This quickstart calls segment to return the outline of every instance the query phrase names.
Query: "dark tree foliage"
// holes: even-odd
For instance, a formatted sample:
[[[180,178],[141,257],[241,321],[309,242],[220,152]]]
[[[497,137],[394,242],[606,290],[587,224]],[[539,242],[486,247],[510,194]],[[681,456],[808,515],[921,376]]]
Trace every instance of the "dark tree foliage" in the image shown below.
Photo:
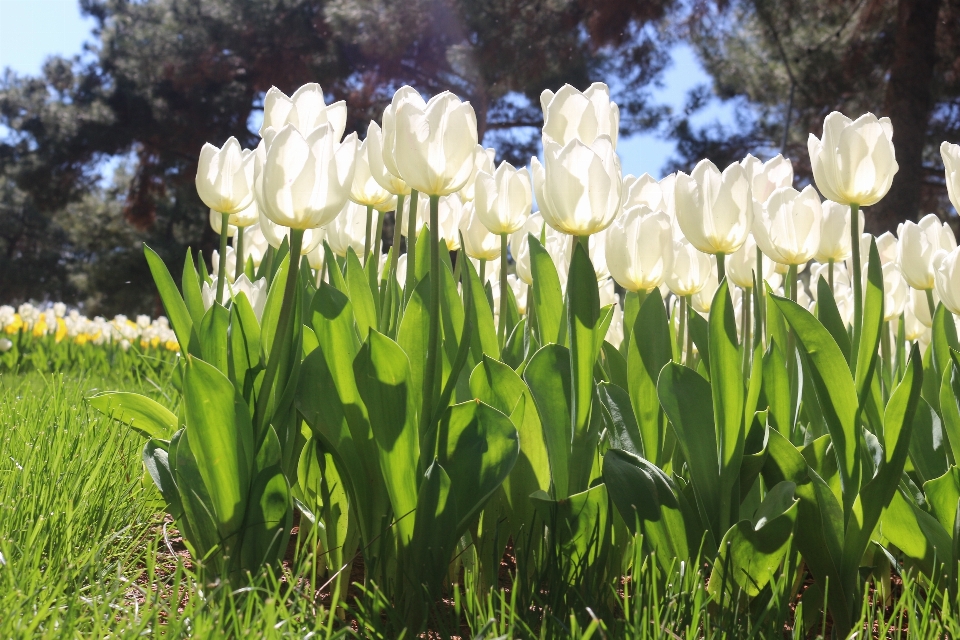
[[[151,244],[177,272],[188,245],[210,252],[215,242],[193,184],[199,150],[205,140],[219,144],[232,134],[246,146],[254,146],[258,138],[248,125],[267,89],[274,85],[288,93],[307,82],[319,82],[332,100],[346,99],[349,109],[348,131],[364,133],[369,120],[378,119],[396,87],[408,82],[427,95],[449,88],[474,104],[484,144],[497,146],[501,157],[523,165],[539,147],[540,91],[568,82],[581,88],[598,79],[610,82],[621,109],[624,134],[656,126],[664,112],[652,103],[647,89],[665,65],[664,36],[654,26],[673,6],[670,0],[80,0],[82,8],[97,24],[86,54],[72,60],[50,59],[39,78],[19,77],[8,72],[0,83],[0,122],[9,132],[0,143],[0,229],[0,252],[5,252],[0,293],[4,300],[49,296],[89,302],[104,309],[118,305],[109,276],[92,274],[91,263],[109,271],[120,265],[102,258],[85,262],[84,277],[77,277],[68,228],[83,228],[82,215],[95,215],[89,198],[106,198],[100,208],[121,211],[135,237]],[[118,157],[130,158],[131,172],[117,176],[127,182],[104,190],[98,184],[104,160]],[[140,297],[137,309],[153,308],[153,289],[147,274],[130,269],[119,283],[130,281]],[[110,247],[87,246],[82,255],[105,256]]]
[[[718,97],[737,101],[744,115],[733,131],[720,127],[697,129],[685,117],[673,124],[679,152],[676,165],[687,170],[699,157],[709,157],[722,164],[739,159],[747,152],[773,154],[782,150],[793,162],[799,181],[811,181],[806,142],[809,132],[821,136],[823,118],[834,109],[854,118],[867,111],[892,117],[899,172],[889,195],[867,215],[870,231],[895,230],[898,222],[932,211],[946,218],[952,209],[947,201],[939,150],[941,140],[960,140],[960,0],[733,0],[715,3],[705,0],[694,5],[685,20],[686,34],[713,79],[713,89]]]

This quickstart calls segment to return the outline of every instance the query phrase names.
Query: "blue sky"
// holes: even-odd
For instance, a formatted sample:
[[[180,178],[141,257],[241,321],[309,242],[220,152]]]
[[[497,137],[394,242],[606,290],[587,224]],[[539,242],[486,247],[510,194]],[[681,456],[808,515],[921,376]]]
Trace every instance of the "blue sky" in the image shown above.
[[[80,53],[84,42],[91,39],[90,32],[95,22],[81,16],[77,0],[0,0],[0,69],[9,67],[19,74],[38,74],[45,59],[53,55],[71,56]],[[698,62],[692,50],[683,45],[673,50],[672,62],[664,74],[663,87],[653,91],[656,101],[670,106],[677,111],[682,110],[688,90],[711,81]],[[674,144],[655,135],[649,134],[622,138],[618,145],[624,174],[631,173],[637,175],[647,172],[659,177],[661,168],[674,151]],[[733,105],[715,101],[695,117],[696,125],[714,121],[729,124],[734,121]]]

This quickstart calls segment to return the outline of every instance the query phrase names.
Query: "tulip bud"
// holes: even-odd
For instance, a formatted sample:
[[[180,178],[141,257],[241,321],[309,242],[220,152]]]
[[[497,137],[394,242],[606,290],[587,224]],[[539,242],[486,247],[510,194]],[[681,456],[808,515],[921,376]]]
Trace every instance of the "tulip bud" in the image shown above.
[[[204,144],[201,150],[195,182],[198,194],[206,206],[222,214],[236,214],[247,208],[253,200],[254,156],[251,150],[242,150],[236,138],[230,137],[220,149],[208,143]]]
[[[941,145],[940,149],[945,171],[945,180],[949,199],[958,213],[960,213],[960,145],[956,144],[951,144],[945,141]]]
[[[776,262],[785,265],[801,265],[813,258],[820,244],[820,229],[822,214],[822,207],[818,196],[813,187],[808,185],[801,193],[790,187],[776,189],[757,213],[753,228],[755,239],[762,252]]]
[[[414,100],[402,101],[395,112],[396,140],[395,152],[397,165],[400,175],[409,186],[427,195],[442,196],[459,191],[467,182],[474,170],[474,155],[478,144],[476,115],[469,102],[462,102],[450,92],[446,91],[434,96],[422,107]]]
[[[474,167],[466,183],[459,192],[460,197],[463,202],[473,201],[475,198],[476,179],[481,172],[490,175],[495,173],[495,149],[491,148],[484,148],[478,144],[475,149],[474,160]]]
[[[779,154],[764,164],[750,153],[740,163],[751,183],[752,195],[757,202],[763,204],[776,189],[781,187],[792,186],[794,173],[791,162]]]
[[[828,199],[845,205],[856,204],[866,207],[875,204],[887,193],[898,170],[892,139],[893,129],[888,117],[878,119],[871,113],[866,113],[854,122],[839,112],[832,112],[824,120],[822,140],[810,133],[808,140],[808,149],[815,182],[821,194]]]
[[[350,134],[341,144],[335,139],[336,134],[329,124],[319,126],[306,138],[296,129],[288,123],[266,148],[266,157],[262,171],[263,179],[261,204],[267,218],[279,225],[299,229],[323,227],[333,221],[346,204],[354,176],[357,141],[356,133]]]
[[[914,289],[926,290],[934,287],[935,272],[934,255],[941,250],[949,252],[957,247],[956,239],[948,224],[942,223],[935,214],[927,214],[918,224],[908,221],[898,226],[898,244],[897,263],[907,283]]]
[[[694,294],[703,289],[711,272],[714,268],[714,263],[711,256],[698,250],[684,238],[674,239],[673,248],[674,253],[673,268],[667,272],[666,281],[670,289],[675,295],[683,297]]]
[[[563,147],[576,138],[589,146],[598,136],[608,136],[612,146],[616,147],[619,128],[619,109],[616,103],[611,102],[609,89],[605,83],[595,83],[582,93],[567,83],[556,93],[545,89],[541,94],[540,100],[544,116],[544,125],[542,131],[544,146],[548,143],[555,143]]]
[[[265,131],[271,128],[278,132],[288,125],[293,125],[305,139],[320,126],[331,125],[333,139],[339,142],[343,136],[347,118],[347,108],[344,100],[339,101],[330,105],[326,105],[322,89],[318,83],[309,83],[300,87],[292,96],[288,97],[276,87],[270,87],[264,98],[264,118],[259,132],[262,137],[267,137]]]
[[[623,209],[627,210],[638,205],[645,205],[652,211],[664,211],[671,219],[675,217],[674,196],[675,192],[676,174],[670,174],[659,181],[646,173],[637,178],[629,174],[623,178]]]
[[[956,315],[960,315],[960,268],[958,268],[958,256],[960,256],[960,249],[954,249],[943,257],[936,272],[935,283],[935,292],[949,311]]]
[[[610,139],[601,135],[589,146],[576,138],[563,147],[550,141],[545,144],[543,166],[536,157],[531,159],[534,187],[541,214],[547,224],[558,231],[575,236],[586,236],[603,230],[611,223],[620,210],[622,186],[620,163]]]
[[[508,233],[512,234],[521,229],[532,208],[532,196],[529,174],[526,168],[518,170],[507,162],[503,162],[492,174],[484,172],[479,173],[476,179],[475,196],[476,214],[491,233],[496,234]]]
[[[673,238],[671,222],[668,215],[661,211],[652,211],[645,205],[637,205],[627,210],[613,222],[606,232],[606,262],[612,276],[627,291],[649,291],[662,284],[673,265]]]
[[[394,95],[390,104],[385,108],[382,119],[382,157],[386,170],[391,174],[402,180],[397,164],[396,151],[397,140],[396,135],[396,112],[400,105],[406,102],[412,102],[420,109],[425,109],[426,104],[418,92],[408,85],[403,85]]]
[[[276,224],[267,217],[261,209],[259,227],[267,243],[275,248],[279,249],[282,244],[285,236],[289,245],[290,228]],[[302,242],[301,255],[307,255],[318,246],[320,246],[325,236],[324,228],[314,228],[305,230]]]
[[[493,235],[481,221],[475,210],[475,202],[468,202],[463,205],[462,216],[460,220],[459,229],[463,238],[463,248],[469,257],[491,261],[500,256],[501,250],[501,240],[499,236]]]
[[[370,206],[379,211],[390,211],[396,208],[397,200],[394,194],[382,186],[373,176],[369,161],[369,140],[364,140],[360,145],[356,155],[354,175],[350,191],[350,199],[355,203],[366,206]]]
[[[743,168],[738,164],[731,164],[722,173],[710,160],[701,160],[690,176],[679,171],[676,179],[675,192],[675,203],[678,223],[685,237],[700,251],[711,254],[730,254],[739,249],[750,232],[753,218],[753,207],[750,182]]]
[[[756,251],[757,245],[754,237],[751,233],[741,247],[727,258],[726,265],[726,276],[736,285],[744,289],[752,289],[754,285],[754,273],[757,269],[757,262]],[[761,283],[771,280],[775,274],[775,263],[766,256],[762,254],[762,268],[763,272],[759,275]]]

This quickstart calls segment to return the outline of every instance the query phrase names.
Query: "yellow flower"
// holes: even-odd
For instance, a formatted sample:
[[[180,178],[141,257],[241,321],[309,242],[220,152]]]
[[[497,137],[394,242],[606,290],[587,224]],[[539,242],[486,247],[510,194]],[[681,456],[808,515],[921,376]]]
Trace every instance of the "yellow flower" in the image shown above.
[[[86,334],[78,334],[76,338],[75,339],[75,343],[79,345],[83,345],[87,343],[88,338]]]
[[[32,333],[34,337],[40,337],[46,334],[47,330],[47,325],[44,318],[41,316],[40,320],[34,325]]]
[[[175,352],[179,352],[180,350],[178,342],[175,340],[169,340],[164,344],[165,348],[169,351]]]
[[[67,334],[67,327],[65,322],[63,318],[57,318],[57,329],[55,335],[55,339],[56,343],[60,343]]]

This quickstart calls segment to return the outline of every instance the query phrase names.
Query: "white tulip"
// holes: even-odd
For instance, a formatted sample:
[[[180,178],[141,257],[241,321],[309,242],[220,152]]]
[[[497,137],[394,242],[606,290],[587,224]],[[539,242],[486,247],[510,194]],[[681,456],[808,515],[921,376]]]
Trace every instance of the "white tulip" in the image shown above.
[[[500,266],[500,260],[484,261],[484,275],[483,279],[484,283],[488,282],[494,285],[499,282]],[[479,275],[480,272],[480,260],[475,258],[468,258],[470,259],[474,269]]]
[[[884,321],[892,321],[899,317],[903,311],[909,292],[907,284],[896,264],[889,263],[882,266],[882,271],[884,287]],[[866,275],[866,267],[863,274]]]
[[[727,257],[725,264],[726,274],[733,284],[745,289],[752,289],[754,285],[754,273],[757,269],[757,242],[751,233],[737,251]],[[761,283],[765,281],[770,281],[774,277],[776,264],[762,253],[762,272],[760,276]]]
[[[829,264],[816,263],[811,267],[810,284],[810,289],[814,299],[818,299],[818,283],[821,277],[829,284]],[[846,263],[834,263],[833,270],[834,290],[851,287],[852,285]]]
[[[220,149],[206,142],[201,150],[195,182],[198,194],[206,206],[222,214],[233,214],[241,212],[249,206],[254,197],[254,156],[252,150],[242,149],[236,138],[230,137]]]
[[[719,287],[718,274],[716,267],[716,256],[708,256],[711,262],[711,268],[702,288],[691,296],[691,304],[694,309],[701,314],[708,315],[712,306],[712,301],[716,292]],[[730,288],[732,296],[735,292],[739,293],[739,289],[735,288]]]
[[[284,238],[286,238],[289,246],[289,239],[291,228],[278,225],[273,222],[261,211],[259,227],[267,243],[277,249],[282,245]],[[325,236],[325,231],[321,228],[305,229],[301,250],[301,255],[307,255],[318,246],[320,246]]]
[[[613,309],[613,315],[604,340],[618,349],[622,343],[624,336],[624,326],[623,311],[618,303]]]
[[[945,173],[945,178],[949,200],[953,205],[955,210],[960,214],[960,145],[956,144],[951,144],[945,141],[940,145],[941,157],[944,163]]]
[[[454,193],[447,196],[440,197],[438,203],[438,221],[440,228],[440,236],[445,242],[449,251],[455,251],[460,248],[459,239],[459,226],[463,211],[463,204],[458,194]],[[418,198],[415,225],[415,230],[418,235],[424,226],[428,226],[429,218],[429,208],[430,204],[428,198]],[[404,211],[400,214],[398,222],[402,236],[407,237],[409,222],[409,208],[404,206]]]
[[[326,104],[322,89],[318,83],[309,83],[300,87],[292,96],[288,97],[276,87],[270,87],[264,98],[264,116],[260,131],[261,137],[266,137],[266,129],[273,129],[278,132],[288,125],[295,127],[305,139],[314,131],[321,126],[328,125],[332,128],[332,134],[336,141],[340,141],[345,129],[347,117],[346,103],[342,100],[329,105]]]
[[[897,263],[907,282],[912,288],[924,290],[933,288],[936,266],[934,259],[938,251],[951,252],[957,247],[956,239],[949,225],[940,221],[936,215],[931,213],[921,219],[919,224],[909,221],[898,225],[898,244]]]
[[[929,335],[930,329],[930,325],[923,322],[915,309],[920,309],[920,313],[925,313],[926,317],[929,317],[928,305],[921,292],[914,290],[908,298],[903,312],[904,318],[905,339],[909,342],[920,341],[925,335]],[[917,293],[921,294],[918,299]]]
[[[366,139],[367,160],[369,169],[375,181],[386,190],[395,195],[406,195],[410,194],[410,189],[400,177],[390,172],[384,161],[384,139],[382,130],[377,123],[371,121],[368,127]]]
[[[801,265],[813,258],[820,244],[820,229],[822,214],[820,199],[813,187],[808,185],[801,193],[790,187],[783,187],[776,190],[759,210],[754,221],[754,237],[762,252],[776,262],[786,265]]]
[[[475,147],[474,162],[474,167],[466,183],[459,192],[461,199],[465,202],[474,201],[476,192],[476,182],[480,173],[491,175],[495,172],[495,149],[491,148],[485,148],[479,144]]]
[[[544,123],[542,132],[545,147],[547,143],[555,143],[563,147],[576,138],[589,146],[598,136],[607,136],[615,149],[619,130],[619,109],[615,102],[611,102],[609,88],[604,83],[595,83],[582,93],[567,83],[556,93],[545,89],[541,94],[540,101],[544,116]]]
[[[397,202],[397,198],[393,193],[381,185],[373,175],[369,161],[370,153],[368,140],[364,140],[360,145],[356,154],[354,175],[350,190],[350,199],[358,204],[371,207],[382,212],[395,210]]]
[[[570,235],[583,236],[599,232],[608,227],[620,210],[622,187],[622,180],[619,161],[610,138],[602,135],[588,145],[575,138],[563,147],[553,142],[545,143],[543,166],[536,157],[531,159],[534,187],[541,214],[548,225],[557,230]]]
[[[615,283],[612,278],[608,278],[598,282],[598,287],[600,306],[602,308],[612,304],[619,304],[619,296],[616,294]]]
[[[669,216],[662,211],[652,211],[645,205],[638,205],[626,210],[605,232],[606,262],[612,276],[627,291],[650,291],[664,282],[673,265],[673,239],[672,226]]]
[[[684,238],[674,240],[673,246],[674,256],[672,270],[667,272],[666,282],[670,289],[675,295],[683,297],[695,294],[705,286],[715,263],[711,260],[711,256],[698,250]]]
[[[386,171],[403,181],[397,164],[396,153],[397,138],[396,133],[396,113],[400,105],[407,102],[411,102],[421,109],[425,109],[426,103],[417,91],[408,85],[403,85],[394,95],[390,104],[385,108],[382,119],[382,158]],[[410,185],[404,184],[408,190]]]
[[[362,259],[364,252],[366,236],[366,208],[354,202],[348,202],[344,209],[336,219],[325,228],[327,242],[333,252],[342,257],[346,256],[351,247],[355,254]],[[376,233],[376,221],[371,219],[371,236]]]
[[[792,186],[794,174],[791,162],[779,154],[764,164],[750,153],[740,163],[751,183],[753,198],[760,203],[764,203],[775,190],[782,187]]]
[[[533,280],[530,264],[530,253],[528,241],[528,233],[532,235],[539,240],[543,231],[545,239],[544,248],[552,258],[561,280],[566,278],[571,255],[572,237],[546,226],[545,232],[543,217],[537,212],[528,217],[522,228],[513,234],[510,239],[510,252],[514,259],[518,277],[528,285],[532,285]]]
[[[227,246],[225,251],[226,255],[225,278],[226,282],[232,282],[236,274],[236,254],[233,247]],[[220,254],[218,249],[213,249],[211,258],[212,263],[212,275],[215,283],[219,275]]]
[[[514,233],[520,229],[531,212],[532,204],[532,192],[528,170],[524,168],[517,170],[507,162],[502,162],[493,173],[482,172],[476,175],[475,202],[476,212],[482,222],[492,234]]]
[[[399,174],[409,186],[427,195],[442,196],[459,191],[467,182],[474,170],[474,157],[478,141],[476,115],[470,102],[462,102],[450,92],[446,91],[434,96],[422,107],[414,100],[402,101],[395,112],[396,139],[395,154]]]
[[[954,249],[943,257],[936,272],[935,285],[935,292],[949,311],[956,315],[960,315],[960,268],[958,268],[958,256],[960,256],[960,249]]]
[[[808,150],[815,182],[820,192],[827,199],[846,205],[854,204],[868,206],[875,204],[887,193],[898,170],[892,139],[893,127],[888,117],[878,119],[872,113],[868,113],[853,121],[839,112],[832,112],[824,120],[822,141],[811,133],[808,138]]]
[[[701,160],[690,176],[681,172],[677,174],[675,189],[675,203],[678,223],[685,237],[700,251],[711,254],[730,254],[736,251],[745,241],[750,232],[753,220],[753,206],[750,181],[744,169],[738,164],[731,164],[722,173],[710,160]]]
[[[259,266],[267,250],[269,244],[261,230],[259,222],[258,223],[247,227],[244,233],[243,244],[243,254],[242,258],[245,265],[248,259],[252,260],[254,266]],[[235,249],[236,241],[236,237],[233,241]]]
[[[933,318],[931,313],[926,291],[910,288],[910,298],[913,306],[912,310],[917,319],[926,327],[931,328],[933,323]],[[934,309],[942,301],[938,290],[935,288],[930,291],[933,297],[933,303]]]
[[[815,258],[818,262],[828,263],[831,259],[835,262],[840,262],[848,259],[851,255],[850,210],[848,206],[828,200],[822,203],[822,213],[820,243]],[[864,221],[863,211],[859,209],[858,214],[860,235],[863,233]],[[865,255],[861,251],[861,256]]]
[[[212,229],[217,236],[220,236],[222,232],[222,214],[210,208],[209,219],[210,225]],[[237,230],[237,226],[229,223],[228,224],[227,236],[231,238],[235,237]]]
[[[340,213],[347,201],[354,175],[357,140],[356,134],[351,134],[340,144],[330,124],[320,125],[305,138],[294,126],[288,124],[268,143],[262,172],[263,178],[261,204],[266,217],[278,225],[302,230],[326,226]]]
[[[491,233],[476,214],[474,202],[467,202],[463,206],[459,229],[463,239],[463,248],[469,257],[491,261],[499,257],[501,252],[501,238]]]

